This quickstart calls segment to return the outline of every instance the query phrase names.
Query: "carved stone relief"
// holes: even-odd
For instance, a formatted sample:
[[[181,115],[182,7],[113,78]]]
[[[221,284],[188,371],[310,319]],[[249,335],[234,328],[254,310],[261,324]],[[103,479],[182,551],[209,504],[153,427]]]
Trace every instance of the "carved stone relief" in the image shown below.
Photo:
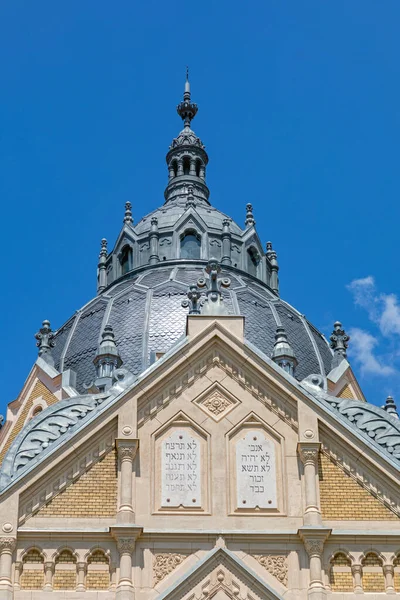
[[[198,397],[192,401],[198,406],[209,416],[218,422],[240,403],[238,399],[233,396],[217,383],[213,385],[211,389],[208,389]]]
[[[281,555],[265,554],[267,555],[254,555],[254,558],[272,575],[285,586],[287,586],[288,577],[288,573],[287,556]]]
[[[199,442],[185,429],[181,430],[176,430],[163,440],[161,448],[161,473],[162,495],[161,503],[162,507],[201,507],[201,450]]]
[[[277,485],[275,447],[273,442],[265,437],[265,434],[260,430],[246,430],[243,435],[236,441],[236,470],[237,508],[277,508]]]
[[[159,553],[161,554],[155,554],[153,564],[154,584],[156,585],[163,579],[168,575],[178,566],[184,561],[187,555],[178,553]]]

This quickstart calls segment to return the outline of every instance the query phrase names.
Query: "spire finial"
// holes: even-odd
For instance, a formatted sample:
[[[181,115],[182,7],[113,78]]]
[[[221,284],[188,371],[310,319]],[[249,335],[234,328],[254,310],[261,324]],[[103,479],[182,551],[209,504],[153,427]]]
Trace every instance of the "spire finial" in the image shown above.
[[[346,352],[350,338],[342,327],[342,323],[337,320],[334,324],[334,329],[330,337],[330,345],[334,352],[334,356],[332,362],[332,369],[338,366],[342,361],[342,360],[347,358],[347,352]]]
[[[189,315],[197,315],[201,314],[200,308],[200,304],[199,302],[201,297],[201,293],[195,284],[191,284],[187,293],[187,298],[182,301],[181,305],[185,308],[189,307]]]
[[[49,320],[44,320],[40,329],[35,335],[37,342],[36,344],[39,349],[38,355],[49,364],[54,367],[54,360],[51,354],[51,350],[55,345],[54,339],[54,334],[51,328]]]
[[[298,363],[292,348],[288,341],[287,335],[284,328],[281,324],[276,330],[274,349],[272,356],[272,360],[292,376],[294,375],[295,368]]]
[[[190,128],[191,121],[195,116],[198,110],[197,104],[191,102],[191,94],[189,78],[189,69],[190,68],[186,67],[186,78],[184,91],[183,100],[177,107],[177,111],[178,113],[184,121],[185,128]]]
[[[124,223],[127,224],[133,224],[132,211],[132,206],[131,202],[127,201],[125,204],[125,208]]]
[[[211,315],[226,315],[228,312],[223,299],[222,292],[222,288],[228,288],[231,283],[230,279],[226,277],[222,278],[218,278],[221,272],[221,267],[218,261],[214,258],[209,260],[209,261],[205,270],[209,277],[208,281],[204,278],[200,278],[197,283],[199,288],[205,288],[206,299],[203,305],[202,314]]]
[[[250,227],[255,225],[255,221],[253,213],[253,207],[251,203],[248,203],[246,206],[246,215],[245,224],[246,228]]]
[[[101,335],[101,339],[93,362],[96,369],[96,374],[95,385],[102,391],[106,391],[112,384],[112,379],[114,371],[120,367],[123,362],[119,354],[115,341],[113,329],[111,325],[107,323]]]

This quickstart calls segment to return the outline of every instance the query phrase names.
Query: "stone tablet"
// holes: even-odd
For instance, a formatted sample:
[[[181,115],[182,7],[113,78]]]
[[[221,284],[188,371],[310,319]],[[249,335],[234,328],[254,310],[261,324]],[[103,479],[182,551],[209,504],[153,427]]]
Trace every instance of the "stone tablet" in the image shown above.
[[[161,503],[162,507],[201,507],[201,452],[200,443],[184,429],[178,431],[174,431],[170,436],[163,440],[161,449],[162,457],[162,468],[161,472],[162,490],[162,499]]]
[[[261,431],[257,430],[249,430],[243,438],[238,440],[236,444],[236,471],[237,493],[237,508],[251,508],[270,509],[277,508],[276,473],[276,468],[275,447],[273,442],[267,439]]]

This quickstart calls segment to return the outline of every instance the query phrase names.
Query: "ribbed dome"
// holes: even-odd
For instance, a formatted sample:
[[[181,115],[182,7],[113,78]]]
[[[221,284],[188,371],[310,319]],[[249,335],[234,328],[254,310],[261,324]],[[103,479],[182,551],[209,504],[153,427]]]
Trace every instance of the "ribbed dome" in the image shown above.
[[[204,275],[205,261],[180,260],[134,270],[79,310],[56,334],[53,352],[56,368],[60,370],[71,369],[77,372],[77,389],[82,392],[95,378],[94,358],[105,326],[109,323],[113,328],[117,347],[125,367],[135,374],[141,373],[153,361],[156,354],[168,351],[178,339],[185,335],[187,309],[181,306],[189,285],[196,282],[199,277]],[[277,327],[281,324],[284,328],[297,359],[296,377],[300,380],[309,375],[316,373],[327,374],[331,368],[332,354],[324,337],[299,313],[288,304],[273,294],[267,286],[234,268],[225,268],[222,275],[231,278],[231,289],[224,291],[224,299],[230,314],[242,314],[245,318],[245,337],[267,356],[272,357]]]

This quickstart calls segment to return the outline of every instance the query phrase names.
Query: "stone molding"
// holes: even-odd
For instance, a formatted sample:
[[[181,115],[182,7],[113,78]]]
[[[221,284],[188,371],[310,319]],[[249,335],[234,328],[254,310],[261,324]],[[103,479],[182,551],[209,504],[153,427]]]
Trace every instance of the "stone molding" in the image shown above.
[[[262,566],[281,583],[285,586],[287,586],[288,580],[288,570],[287,557],[286,555],[272,554],[263,554],[261,555],[253,555],[254,557],[259,563]]]
[[[177,567],[187,558],[187,554],[173,553],[161,553],[159,554],[155,554],[153,564],[154,585],[156,585],[163,579],[173,571]]]
[[[138,402],[138,426],[142,426],[147,420],[155,415],[161,409],[179,396],[212,368],[218,367],[264,405],[286,422],[296,431],[298,427],[297,407],[290,399],[281,397],[273,390],[271,386],[250,368],[245,369],[241,363],[232,359],[222,348],[224,342],[213,342],[214,349],[199,360],[192,362],[192,366],[181,375],[166,383],[162,391],[154,395],[145,397]]]
[[[400,501],[398,492],[393,485],[392,489],[389,482],[386,486],[384,480],[375,476],[373,472],[373,466],[368,472],[363,467],[362,463],[358,460],[356,455],[352,456],[351,451],[346,452],[344,448],[340,443],[332,441],[324,431],[320,436],[322,448],[322,452],[335,464],[385,506],[400,517]]]
[[[62,463],[56,471],[56,475],[53,470],[45,478],[26,490],[20,497],[19,524],[21,525],[44,505],[75,482],[95,464],[101,460],[113,447],[116,433],[116,428],[115,423],[113,423],[100,433],[94,443],[87,449],[85,453],[77,458],[75,456],[66,463]]]

